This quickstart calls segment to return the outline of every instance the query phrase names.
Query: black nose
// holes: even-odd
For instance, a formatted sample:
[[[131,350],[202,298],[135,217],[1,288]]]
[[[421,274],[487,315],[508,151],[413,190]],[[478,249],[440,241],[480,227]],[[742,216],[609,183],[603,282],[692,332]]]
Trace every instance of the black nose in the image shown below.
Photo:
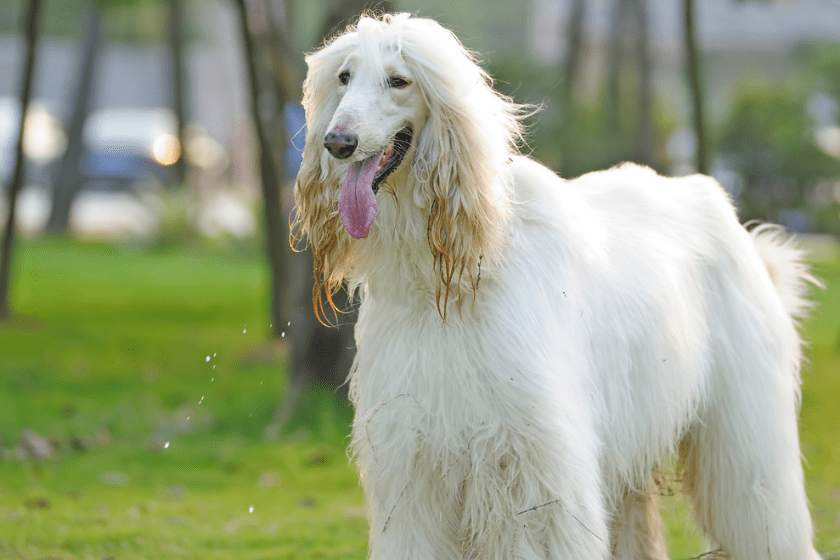
[[[329,132],[325,137],[324,145],[331,155],[338,159],[345,159],[350,157],[354,152],[358,144],[358,138],[353,134],[342,132],[337,133],[333,132]]]

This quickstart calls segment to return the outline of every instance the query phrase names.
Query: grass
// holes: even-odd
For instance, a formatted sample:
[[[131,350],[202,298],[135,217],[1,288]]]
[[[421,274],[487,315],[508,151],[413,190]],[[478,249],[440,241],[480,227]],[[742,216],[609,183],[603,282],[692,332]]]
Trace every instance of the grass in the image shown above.
[[[279,441],[266,440],[263,433],[285,388],[285,364],[264,350],[268,333],[266,271],[257,253],[178,247],[138,250],[103,244],[82,244],[58,238],[23,242],[18,247],[12,298],[17,315],[12,323],[0,326],[0,493],[0,558],[38,559],[207,558],[269,559],[365,558],[367,529],[357,477],[344,452],[351,410],[325,393],[307,393],[301,415]],[[817,548],[826,553],[840,549],[840,345],[840,265],[821,265],[817,271],[830,287],[816,295],[822,305],[805,330],[812,343],[803,391],[801,430],[808,488],[817,527]],[[689,528],[684,501],[666,497],[663,506],[669,529],[672,558],[687,558],[701,551],[702,542]],[[20,459],[20,434],[26,428],[50,438],[57,451],[47,460]]]
[[[266,310],[266,272],[258,257],[170,247],[141,253],[108,245],[82,244],[52,239],[24,243],[19,249],[12,301],[19,317],[0,330],[0,439],[8,456],[0,464],[0,558],[232,558],[364,558],[366,529],[357,479],[342,450],[350,418],[350,409],[336,405],[330,395],[307,394],[302,416],[282,443],[267,443],[262,435],[284,389],[285,370],[263,350],[269,327]],[[47,461],[18,460],[15,456],[21,429],[32,429],[54,441],[59,451]]]

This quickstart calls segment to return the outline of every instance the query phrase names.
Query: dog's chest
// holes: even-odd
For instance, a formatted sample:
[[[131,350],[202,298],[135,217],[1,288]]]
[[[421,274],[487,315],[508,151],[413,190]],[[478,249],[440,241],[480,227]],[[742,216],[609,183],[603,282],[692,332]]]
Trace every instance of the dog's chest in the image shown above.
[[[363,308],[357,329],[359,346],[351,382],[351,395],[356,411],[354,427],[356,445],[376,449],[391,449],[410,458],[428,452],[445,464],[448,457],[463,455],[472,442],[507,437],[523,427],[542,422],[538,411],[545,410],[548,395],[538,395],[534,385],[544,369],[530,356],[517,356],[509,351],[509,344],[516,346],[517,334],[513,331],[505,341],[496,332],[458,317],[443,325],[440,320],[415,321],[395,310],[389,314],[378,308],[370,316]],[[377,317],[377,322],[367,322],[369,316]]]

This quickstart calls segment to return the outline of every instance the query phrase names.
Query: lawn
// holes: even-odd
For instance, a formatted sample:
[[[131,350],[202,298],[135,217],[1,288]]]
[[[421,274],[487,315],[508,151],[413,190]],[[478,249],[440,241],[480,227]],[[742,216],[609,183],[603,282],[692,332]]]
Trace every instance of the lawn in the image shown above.
[[[365,558],[367,529],[357,477],[344,452],[351,410],[327,393],[307,393],[301,414],[278,440],[263,435],[285,387],[285,365],[276,347],[266,345],[268,331],[266,268],[254,249],[230,250],[170,246],[143,249],[51,239],[19,243],[13,288],[14,321],[0,329],[0,558],[29,559],[266,559]],[[818,530],[817,545],[824,554],[840,550],[840,287],[840,266],[820,264],[816,270],[830,288],[815,295],[822,305],[805,329],[811,344],[804,380],[801,427],[809,494]],[[663,506],[668,521],[672,558],[687,558],[701,551],[699,537],[688,528],[685,504],[677,497],[666,497]],[[56,450],[49,459],[33,459],[23,451],[20,435],[25,428],[46,437]]]

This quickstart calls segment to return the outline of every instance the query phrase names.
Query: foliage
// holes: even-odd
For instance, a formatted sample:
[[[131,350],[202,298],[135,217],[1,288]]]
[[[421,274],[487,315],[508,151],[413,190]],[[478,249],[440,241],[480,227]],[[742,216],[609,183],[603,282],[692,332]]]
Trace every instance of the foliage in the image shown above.
[[[821,181],[840,181],[840,160],[821,151],[814,140],[816,129],[820,125],[809,112],[809,104],[817,93],[830,96],[836,104],[840,99],[840,47],[828,45],[813,45],[799,48],[796,58],[802,71],[796,82],[753,81],[744,84],[736,91],[729,113],[723,120],[718,130],[717,149],[745,182],[742,201],[743,218],[777,221],[784,209],[800,210],[812,216],[819,230],[840,233],[836,218],[838,206],[835,202],[826,208],[809,207],[807,199]]]
[[[744,86],[737,92],[730,114],[724,121],[717,147],[721,153],[730,154],[735,168],[745,181],[744,219],[777,219],[780,208],[802,207],[804,189],[811,187],[820,178],[837,174],[840,168],[837,161],[822,153],[808,135],[813,132],[802,97],[779,85],[767,83],[752,83]]]
[[[344,454],[351,412],[328,394],[313,390],[306,395],[299,419],[276,441],[266,438],[263,432],[287,383],[277,348],[263,345],[268,333],[266,268],[257,255],[164,244],[139,251],[136,247],[78,243],[57,238],[21,242],[13,302],[22,315],[0,329],[0,455],[0,557],[16,559],[189,558],[294,559],[365,558],[367,526],[357,475]],[[840,269],[835,263],[815,270],[830,287],[815,294],[822,304],[805,330],[812,343],[804,378],[801,423],[808,489],[814,508],[818,548],[826,553],[840,548],[840,454],[836,403],[840,397],[838,329],[840,322]],[[702,544],[697,534],[686,535],[688,508],[678,496],[663,499],[673,558],[686,558],[698,553]],[[17,458],[20,431],[34,429],[57,445],[56,455],[47,460]]]
[[[806,69],[810,75],[811,84],[815,89],[822,90],[836,100],[840,101],[840,45],[836,43],[827,43],[813,43],[801,46],[796,52],[799,65]]]
[[[44,3],[43,32],[44,36],[77,39],[83,35],[86,10],[95,2],[105,11],[106,15],[104,19],[105,35],[108,40],[130,43],[161,43],[165,41],[167,17],[167,0],[53,0]],[[0,0],[0,34],[19,34],[20,28],[21,6],[27,4],[18,0]],[[188,36],[192,37],[199,34],[199,30],[188,28]]]
[[[528,121],[528,145],[522,150],[528,153],[531,149],[536,158],[565,177],[574,177],[587,172],[603,169],[633,158],[632,154],[638,119],[638,88],[631,84],[633,77],[624,72],[621,76],[623,94],[619,111],[619,130],[609,130],[607,96],[604,90],[585,101],[575,96],[571,107],[563,107],[561,98],[563,77],[556,73],[518,59],[499,57],[491,61],[488,71],[495,77],[498,90],[520,102],[531,104],[539,110]],[[664,103],[656,103],[653,110],[652,121],[655,149],[653,167],[660,171],[667,170],[667,157],[664,150],[666,137],[676,128],[677,119],[671,107]]]

